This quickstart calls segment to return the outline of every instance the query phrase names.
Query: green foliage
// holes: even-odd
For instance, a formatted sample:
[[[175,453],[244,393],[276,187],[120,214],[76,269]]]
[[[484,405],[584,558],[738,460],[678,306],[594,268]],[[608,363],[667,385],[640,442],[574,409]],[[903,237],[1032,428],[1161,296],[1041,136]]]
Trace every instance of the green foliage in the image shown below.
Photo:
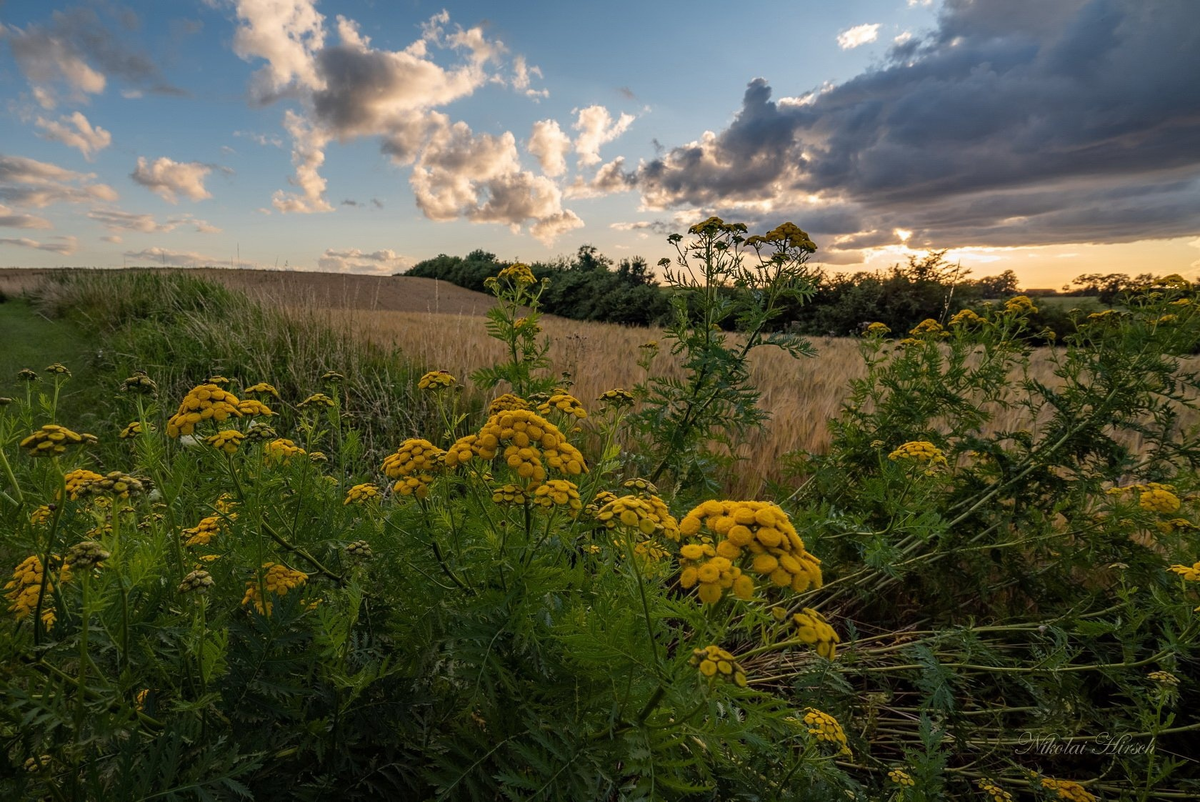
[[[813,291],[804,265],[815,248],[806,234],[789,222],[763,236],[745,237],[745,224],[727,224],[715,217],[689,229],[694,239],[685,244],[679,234],[670,238],[678,253],[674,269],[665,258],[662,263],[672,294],[673,318],[665,333],[671,354],[679,356],[686,376],[681,380],[650,375],[637,389],[643,408],[630,421],[645,439],[644,459],[652,482],[669,475],[680,486],[691,484],[709,489],[716,477],[713,471],[733,449],[735,440],[761,424],[766,417],[757,404],[758,393],[749,380],[749,356],[759,346],[775,346],[795,357],[812,355],[811,346],[797,336],[771,331],[785,304],[800,302]],[[724,332],[727,324],[739,332],[735,338]],[[744,252],[753,249],[753,258]]]
[[[1079,313],[1053,352],[1054,381],[1035,381],[1029,368],[1039,312],[1027,297],[920,325],[901,341],[869,328],[861,342],[867,376],[853,385],[828,454],[796,456],[797,482],[774,493],[789,515],[742,502],[705,513],[711,466],[761,420],[744,360],[760,344],[805,350],[774,331],[786,307],[812,293],[805,261],[815,246],[795,225],[747,238],[743,228],[712,219],[694,227],[670,274],[675,316],[668,340],[687,368],[678,384],[648,377],[638,410],[614,402],[580,418],[569,404],[482,417],[416,385],[419,370],[332,333],[185,280],[115,276],[67,280],[44,301],[96,335],[93,370],[1,389],[15,401],[0,408],[0,566],[16,568],[0,626],[0,796],[15,799],[576,799],[983,800],[985,778],[1019,798],[1064,799],[1058,780],[1078,799],[1194,798],[1200,793],[1195,716],[1200,554],[1200,445],[1194,425],[1200,378],[1191,358],[1200,337],[1200,292],[1176,276],[1137,286],[1107,313]],[[511,355],[481,377],[529,395],[551,385],[535,323],[547,285],[517,264],[492,277],[498,305],[486,324]],[[198,421],[191,436],[169,437],[168,421],[188,391],[219,371],[233,393],[266,378],[281,390],[268,423],[294,446],[248,436],[230,453],[205,442],[218,428],[251,432],[248,417]],[[100,441],[35,458],[20,443],[46,423],[75,424],[61,402],[84,380],[98,385],[88,424]],[[822,565],[799,590],[778,546],[791,525]],[[121,499],[114,484],[78,484],[77,468],[142,476],[146,491]],[[124,374],[144,367],[159,386],[159,397],[117,392]],[[735,567],[754,580],[701,603],[696,581],[713,588]],[[996,411],[1021,411],[1028,428],[994,432]],[[641,466],[670,480],[663,489],[621,479]],[[636,454],[614,445],[632,420],[641,434]],[[377,497],[349,491],[371,481],[392,486]],[[118,437],[130,419],[142,424],[138,437]],[[827,619],[841,644],[816,631]],[[329,403],[300,403],[318,389]],[[202,519],[218,531],[198,538]]]

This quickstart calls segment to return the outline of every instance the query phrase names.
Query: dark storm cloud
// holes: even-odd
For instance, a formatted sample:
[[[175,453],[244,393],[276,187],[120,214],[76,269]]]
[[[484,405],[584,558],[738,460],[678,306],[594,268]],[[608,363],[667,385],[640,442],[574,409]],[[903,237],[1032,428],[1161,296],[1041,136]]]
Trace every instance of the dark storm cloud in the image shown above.
[[[862,231],[915,230],[913,241],[940,246],[1022,244],[1089,241],[1116,242],[1196,233],[1200,228],[1200,9],[1193,0],[1082,0],[1048,3],[1037,0],[946,0],[935,31],[892,48],[886,64],[801,102],[773,102],[766,80],[751,81],[736,119],[721,133],[669,151],[640,169],[637,182],[648,204],[662,208],[685,205],[732,209],[743,203],[770,200],[777,212],[794,212],[804,228],[831,236]]]

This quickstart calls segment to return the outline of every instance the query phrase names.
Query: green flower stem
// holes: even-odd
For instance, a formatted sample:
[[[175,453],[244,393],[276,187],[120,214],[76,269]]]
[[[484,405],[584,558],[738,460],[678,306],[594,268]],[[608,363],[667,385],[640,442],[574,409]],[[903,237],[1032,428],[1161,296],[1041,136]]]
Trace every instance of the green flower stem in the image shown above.
[[[46,676],[61,680],[74,688],[82,694],[95,699],[101,699],[100,693],[80,684],[78,680],[54,666],[39,659],[22,655],[20,659],[24,664]],[[131,709],[138,721],[147,726],[156,729],[163,729],[164,725],[159,721],[135,709]],[[108,704],[108,711],[113,712],[128,712],[130,709],[115,701]]]
[[[335,581],[342,587],[348,583],[344,576],[328,569],[305,549],[294,545],[281,535],[264,520],[261,527],[278,545],[304,559],[318,570],[317,572]]]
[[[4,493],[4,497],[19,507],[24,504],[24,497],[21,490],[3,447],[0,447],[0,467],[3,467],[4,472],[15,495],[15,500]]]

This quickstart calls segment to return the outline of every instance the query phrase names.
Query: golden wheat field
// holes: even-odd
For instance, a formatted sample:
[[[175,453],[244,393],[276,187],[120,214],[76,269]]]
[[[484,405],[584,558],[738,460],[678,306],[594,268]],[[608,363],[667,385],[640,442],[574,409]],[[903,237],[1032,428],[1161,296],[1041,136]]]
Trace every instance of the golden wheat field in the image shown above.
[[[486,335],[483,316],[492,303],[492,297],[430,279],[299,272],[234,270],[204,268],[192,272],[244,292],[261,304],[284,309],[307,322],[332,327],[353,340],[395,348],[426,368],[448,370],[470,387],[469,374],[502,358],[502,344]],[[777,349],[763,347],[754,353],[752,379],[762,395],[761,404],[770,417],[765,427],[743,443],[738,453],[746,458],[731,489],[752,494],[761,492],[763,480],[780,478],[779,466],[784,455],[797,450],[824,453],[830,443],[829,419],[836,417],[847,396],[850,381],[866,374],[856,340],[848,338],[813,338],[817,354],[814,358],[793,359]],[[639,345],[658,340],[662,347],[651,367],[653,375],[669,378],[683,375],[659,328],[628,328],[612,324],[575,321],[546,315],[541,322],[552,343],[549,353],[553,371],[571,383],[572,391],[586,404],[607,389],[633,386],[647,377],[638,365]],[[37,285],[47,271],[0,271],[0,290],[16,295]],[[1036,429],[1036,422],[1022,418],[1019,411],[1000,411],[992,420],[993,429]],[[1044,351],[1034,353],[1030,377],[1053,385],[1053,364]]]

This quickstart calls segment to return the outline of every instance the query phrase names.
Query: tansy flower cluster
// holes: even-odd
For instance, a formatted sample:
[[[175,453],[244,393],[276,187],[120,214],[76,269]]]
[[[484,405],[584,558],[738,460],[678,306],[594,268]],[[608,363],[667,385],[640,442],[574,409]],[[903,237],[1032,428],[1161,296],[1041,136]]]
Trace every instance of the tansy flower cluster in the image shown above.
[[[869,336],[881,337],[890,333],[892,329],[882,322],[873,322],[865,326],[864,333]]]
[[[930,442],[926,441],[911,441],[905,443],[890,453],[887,457],[893,461],[909,461],[921,464],[938,465],[946,465],[946,460],[942,451]]]
[[[221,533],[224,518],[220,515],[214,515],[203,518],[195,527],[182,529],[181,536],[185,538],[184,545],[190,547],[200,545],[208,545],[215,536]],[[236,513],[225,513],[229,519],[236,519]]]
[[[32,615],[36,609],[44,575],[42,562],[38,556],[32,555],[21,562],[14,571],[11,580],[4,586],[6,599],[10,602],[9,610],[18,621]],[[53,583],[47,578],[45,584],[45,597],[43,601],[41,617],[43,625],[50,630],[56,619],[51,594]]]
[[[422,500],[427,497],[434,478],[433,474],[443,466],[446,452],[424,439],[413,438],[403,442],[396,452],[383,459],[382,469],[389,478],[396,481],[393,487],[394,492],[401,495],[414,495]]]
[[[456,380],[449,372],[442,370],[436,370],[424,374],[420,379],[418,383],[418,389],[423,390],[435,390],[448,388],[454,384]]]
[[[619,408],[632,405],[634,401],[634,396],[629,392],[620,388],[614,388],[603,393],[599,396],[598,400],[600,404],[606,407],[610,407]]]
[[[133,421],[123,428],[119,434],[119,439],[131,439],[141,435],[145,432],[141,421]],[[154,429],[153,424],[147,424],[150,430]]]
[[[231,417],[241,417],[242,414],[238,408],[239,400],[233,395],[211,382],[194,387],[185,397],[181,403],[176,414],[168,420],[167,435],[174,438],[193,433],[197,424],[202,421],[211,419],[219,423]]]
[[[279,596],[284,596],[291,590],[304,584],[309,576],[302,572],[274,562],[263,563],[262,587],[269,593]],[[273,604],[269,601],[263,602],[259,580],[252,579],[247,582],[247,588],[242,603],[243,607],[252,603],[260,614],[271,615]]]
[[[204,441],[216,449],[230,455],[235,454],[245,436],[241,431],[231,429],[229,430],[223,430],[214,435],[207,437]]]
[[[39,526],[46,523],[51,519],[54,509],[48,505],[40,505],[31,512],[29,522],[34,526]]]
[[[579,400],[572,395],[564,393],[557,393],[550,396],[547,401],[538,405],[537,409],[541,414],[546,415],[555,410],[566,415],[572,415],[580,419],[587,418],[587,413]]]
[[[901,769],[893,769],[888,771],[888,779],[895,784],[904,787],[915,787],[915,780],[905,771]]]
[[[297,406],[298,409],[304,409],[320,407],[331,408],[335,406],[335,402],[327,394],[317,392],[311,395],[300,402]]]
[[[555,507],[566,507],[569,515],[573,518],[577,516],[582,509],[583,505],[576,485],[569,481],[557,479],[551,479],[535,488],[532,499],[532,503],[552,511]]]
[[[953,315],[949,322],[949,326],[963,326],[975,324],[982,324],[987,321],[972,310],[968,309],[964,309]]]
[[[256,399],[250,398],[240,400],[236,407],[243,416],[250,417],[258,416],[269,417],[276,414],[264,404]]]
[[[67,552],[63,562],[73,570],[79,570],[94,567],[102,567],[102,563],[112,555],[104,549],[101,543],[91,540],[86,540],[73,545]]]
[[[796,627],[796,637],[804,643],[813,646],[819,655],[832,661],[836,656],[836,645],[840,642],[840,638],[820,613],[812,608],[804,608],[802,612],[792,615],[792,622]]]
[[[620,525],[627,527],[649,537],[657,535],[666,537],[677,542],[680,538],[679,525],[662,501],[655,496],[647,497],[636,495],[626,495],[605,500],[595,514],[595,518],[607,528],[612,529]]]
[[[71,371],[64,365],[60,363],[55,363],[45,367],[45,372],[53,375],[60,376],[71,377]]]
[[[352,557],[361,558],[369,558],[374,556],[369,542],[365,540],[358,540],[352,542],[346,546],[346,553]]]
[[[511,393],[506,393],[499,396],[490,403],[487,409],[487,414],[491,416],[504,411],[521,410],[529,410],[533,407],[525,400]]]
[[[27,451],[30,456],[57,456],[65,453],[68,447],[81,445],[87,442],[95,442],[96,438],[91,435],[77,433],[60,425],[52,424],[47,424],[20,441],[19,447]]]
[[[747,687],[747,676],[744,670],[731,653],[715,645],[710,645],[704,648],[695,649],[689,661],[690,665],[697,667],[700,673],[710,681],[719,678],[731,682],[739,687]]]
[[[284,438],[278,438],[264,444],[263,448],[264,460],[269,463],[284,463],[297,456],[304,456],[306,453],[304,449],[296,445],[292,440]]]
[[[926,335],[940,335],[944,334],[941,324],[931,318],[927,318],[916,325],[909,333],[914,336],[920,337]]]
[[[265,382],[260,382],[246,388],[242,391],[247,394],[269,395],[280,401],[280,394],[274,386]]]
[[[505,484],[494,489],[492,495],[492,501],[497,504],[514,505],[525,504],[527,497],[522,488],[514,484]]]
[[[840,723],[831,715],[814,708],[806,708],[803,722],[808,728],[808,733],[813,736],[819,741],[830,743],[840,748],[839,753],[846,756],[851,755],[846,736]]]
[[[1148,672],[1147,678],[1153,681],[1169,687],[1173,687],[1178,686],[1180,679],[1170,672],[1161,670]]]
[[[1006,312],[1021,314],[1033,314],[1037,313],[1038,309],[1028,297],[1024,295],[1017,295],[1007,300],[1004,307]]]
[[[156,384],[144,371],[138,370],[134,374],[123,381],[120,389],[123,392],[147,395],[156,395],[158,389]]]
[[[999,786],[993,781],[987,778],[980,778],[976,782],[979,789],[988,796],[991,802],[1013,802],[1013,798],[1011,794]]]
[[[357,504],[363,504],[369,501],[373,501],[378,500],[381,496],[381,491],[377,485],[370,483],[365,483],[352,486],[348,491],[344,501],[344,505]]]
[[[1200,561],[1198,561],[1191,566],[1178,564],[1170,566],[1168,570],[1175,573],[1179,574],[1184,580],[1200,582]]]
[[[1075,781],[1046,778],[1041,778],[1041,784],[1045,789],[1056,791],[1059,799],[1068,800],[1072,802],[1094,802],[1097,798]]]
[[[731,589],[738,598],[747,599],[753,595],[754,583],[733,561],[747,562],[749,571],[768,578],[775,587],[789,587],[797,593],[822,584],[820,561],[806,551],[803,543],[784,511],[772,503],[753,501],[721,501],[709,500],[696,507],[678,523],[680,532],[685,539],[699,539],[700,543],[689,543],[680,549],[681,585],[687,589],[699,583],[698,594],[703,603],[714,603],[720,599],[724,589]]]
[[[124,500],[145,491],[145,485],[142,479],[117,471],[113,471],[104,476],[93,475],[84,481],[77,481],[75,488],[76,496],[91,495],[111,495]]]
[[[525,490],[530,490],[545,481],[547,465],[560,473],[575,476],[587,471],[582,454],[569,443],[558,428],[531,410],[519,409],[492,414],[477,436],[470,435],[457,441],[445,457],[445,464],[452,468],[464,463],[477,455],[488,462],[500,454],[510,469],[525,481]]]
[[[208,571],[201,569],[197,569],[188,573],[183,579],[178,588],[181,593],[196,592],[203,592],[214,585],[214,581]]]
[[[1168,514],[1174,514],[1180,509],[1181,503],[1179,498],[1174,494],[1172,486],[1155,483],[1150,483],[1139,493],[1139,507],[1147,511]]]
[[[83,468],[76,469],[64,474],[64,482],[65,490],[69,499],[73,500],[77,500],[83,492],[85,487],[92,482],[103,479],[105,476]]]
[[[500,281],[507,280],[512,282],[519,286],[527,286],[535,283],[536,279],[528,265],[517,263],[501,270],[494,279]]]

